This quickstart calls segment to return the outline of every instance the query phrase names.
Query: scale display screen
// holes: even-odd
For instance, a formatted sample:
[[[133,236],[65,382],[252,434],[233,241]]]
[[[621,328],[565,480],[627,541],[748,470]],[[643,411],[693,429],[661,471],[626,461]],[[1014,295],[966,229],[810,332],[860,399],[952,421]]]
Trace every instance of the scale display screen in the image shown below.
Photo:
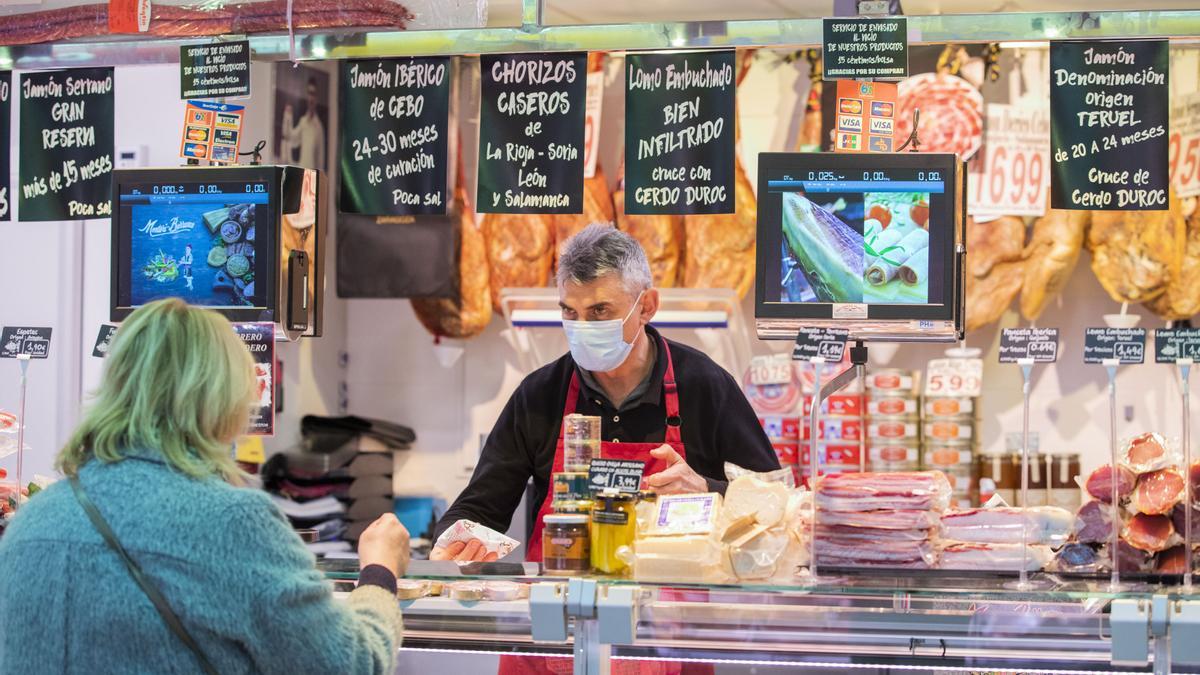
[[[802,325],[833,325],[848,328],[855,339],[952,339],[961,329],[961,264],[956,248],[963,236],[962,165],[953,155],[891,154],[764,153],[760,155],[758,205],[758,255],[756,313],[761,337],[789,337]]]

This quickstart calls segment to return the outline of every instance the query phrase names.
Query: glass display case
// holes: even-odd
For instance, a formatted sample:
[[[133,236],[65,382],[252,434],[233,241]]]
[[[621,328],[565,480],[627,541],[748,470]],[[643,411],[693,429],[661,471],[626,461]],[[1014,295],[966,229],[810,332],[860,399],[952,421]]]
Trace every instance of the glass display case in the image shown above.
[[[898,577],[876,573],[823,579],[812,585],[712,586],[637,583],[618,579],[463,574],[440,563],[415,562],[408,576],[445,582],[513,580],[531,584],[529,600],[460,602],[443,595],[402,602],[405,619],[405,647],[468,652],[574,655],[575,673],[608,673],[614,661],[647,659],[754,665],[763,673],[799,667],[949,671],[1092,672],[1200,672],[1200,595],[1173,584],[1174,579],[1145,577],[1111,590],[1106,579],[1033,574],[1033,590],[1017,590],[1016,577],[983,574],[913,573]],[[353,573],[336,573],[340,583],[353,584]],[[491,572],[480,568],[466,568],[463,572]]]

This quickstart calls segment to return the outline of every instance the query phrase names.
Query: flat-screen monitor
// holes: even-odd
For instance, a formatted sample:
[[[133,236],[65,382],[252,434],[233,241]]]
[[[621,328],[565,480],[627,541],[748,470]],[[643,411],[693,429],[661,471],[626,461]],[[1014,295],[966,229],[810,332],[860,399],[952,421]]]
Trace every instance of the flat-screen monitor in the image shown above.
[[[885,154],[763,153],[759,155],[756,301],[755,312],[758,334],[763,339],[792,339],[802,326],[830,326],[848,329],[852,339],[894,341],[951,341],[961,338],[963,330],[963,259],[965,171],[955,154]]]
[[[160,298],[175,297],[222,312],[230,321],[269,321],[281,324],[288,336],[320,335],[324,253],[323,178],[319,172],[280,166],[254,166],[246,167],[191,167],[119,170],[113,171],[112,268],[111,319],[118,322],[138,307]],[[304,251],[304,275],[295,287],[287,286],[292,251]],[[300,287],[307,291],[293,301],[293,296]],[[302,310],[302,314],[287,311],[292,306]]]

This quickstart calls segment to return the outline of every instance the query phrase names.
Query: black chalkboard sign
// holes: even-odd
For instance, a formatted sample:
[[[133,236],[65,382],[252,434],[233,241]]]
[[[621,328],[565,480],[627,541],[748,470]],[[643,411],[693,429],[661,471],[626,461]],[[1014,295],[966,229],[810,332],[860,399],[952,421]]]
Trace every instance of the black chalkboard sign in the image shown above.
[[[12,202],[12,195],[10,191],[10,184],[11,170],[10,163],[11,151],[10,144],[12,85],[11,71],[0,70],[0,222],[11,220]]]
[[[583,208],[584,130],[586,95],[586,53],[560,54],[513,54],[481,56],[481,99],[477,211],[483,213],[550,213],[579,214]]]
[[[733,214],[735,207],[735,100],[736,84],[735,51],[631,54],[626,55],[625,210],[627,214]]]
[[[828,362],[838,362],[842,360],[849,331],[844,329],[817,327],[805,327],[799,329],[792,355],[793,360],[810,361],[816,358],[821,358]]]
[[[180,51],[181,99],[237,98],[250,96],[250,67],[251,53],[248,40],[193,45],[181,45]]]
[[[341,172],[339,211],[369,215],[418,215],[445,214],[447,206],[447,145],[451,65],[449,57],[342,61],[339,94],[341,127],[339,159]]]
[[[23,73],[20,87],[19,216],[22,221],[51,221],[106,217],[111,213],[111,173],[113,166],[114,89],[112,67]]]
[[[906,17],[879,17],[875,18],[827,18],[823,20],[822,62],[823,66],[822,80],[846,79],[901,79],[908,76],[908,38]]]
[[[112,339],[118,327],[110,324],[101,324],[93,349],[92,356],[98,358],[106,358],[110,349]]]
[[[1164,40],[1146,41],[1088,41],[1052,42],[1050,49],[1051,71],[1050,95],[1052,171],[1051,178],[1052,208],[1083,210],[1166,210],[1168,206],[1168,86],[1168,42]]]
[[[48,356],[52,333],[52,327],[15,327],[5,326],[0,333],[0,358],[16,358],[24,354],[34,359],[46,359]]]
[[[1057,359],[1059,337],[1057,328],[1007,328],[1002,330],[999,354],[999,363],[1016,363],[1020,360],[1029,359],[1036,363],[1054,363]]]
[[[1085,328],[1084,363],[1091,364],[1099,364],[1107,360],[1117,360],[1121,364],[1139,364],[1144,363],[1146,330],[1142,328],[1120,328],[1098,327],[1099,328]]]
[[[1200,361],[1200,328],[1182,328],[1178,329],[1156,329],[1154,333],[1155,355],[1156,363],[1165,364],[1173,364],[1184,359],[1190,359],[1194,361]]]
[[[589,490],[595,494],[607,488],[612,488],[624,493],[638,493],[645,468],[645,462],[633,460],[599,459],[593,459],[589,467]]]

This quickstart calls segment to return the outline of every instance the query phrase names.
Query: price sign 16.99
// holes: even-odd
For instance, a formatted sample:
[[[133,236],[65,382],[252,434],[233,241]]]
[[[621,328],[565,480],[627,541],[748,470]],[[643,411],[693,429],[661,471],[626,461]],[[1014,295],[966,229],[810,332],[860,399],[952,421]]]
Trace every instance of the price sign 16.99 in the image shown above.
[[[974,161],[969,210],[972,216],[991,217],[1004,215],[1025,216],[1040,216],[1045,214],[1049,176],[1049,111],[1044,107],[992,104],[987,107],[987,128],[983,150]]]

